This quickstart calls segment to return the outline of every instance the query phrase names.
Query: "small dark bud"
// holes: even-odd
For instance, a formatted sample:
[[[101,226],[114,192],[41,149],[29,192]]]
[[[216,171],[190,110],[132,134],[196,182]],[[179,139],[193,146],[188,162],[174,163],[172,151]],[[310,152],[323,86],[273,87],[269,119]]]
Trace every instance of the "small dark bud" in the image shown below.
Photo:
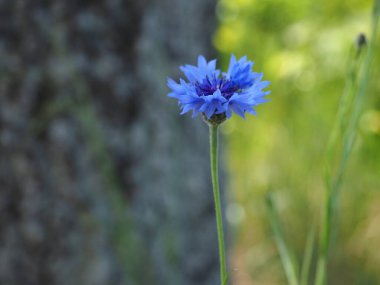
[[[367,40],[366,37],[364,33],[360,33],[357,37],[356,42],[357,48],[360,49],[366,45],[367,44]]]
[[[212,125],[219,125],[224,122],[227,118],[226,114],[224,113],[220,114],[216,114],[212,115],[208,120],[207,116],[203,113],[202,114],[203,119],[207,124]]]

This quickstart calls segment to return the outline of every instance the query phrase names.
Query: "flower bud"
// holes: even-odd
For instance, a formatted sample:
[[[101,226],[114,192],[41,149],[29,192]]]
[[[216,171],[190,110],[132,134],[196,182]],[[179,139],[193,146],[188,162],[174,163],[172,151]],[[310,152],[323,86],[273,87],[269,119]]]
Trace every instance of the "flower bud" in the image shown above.
[[[224,122],[227,118],[226,114],[225,113],[217,114],[212,115],[210,118],[206,118],[208,117],[203,113],[202,112],[202,117],[205,122],[209,125],[219,125]]]
[[[356,39],[356,45],[359,50],[363,47],[366,46],[367,42],[367,41],[366,37],[364,33],[359,33]]]

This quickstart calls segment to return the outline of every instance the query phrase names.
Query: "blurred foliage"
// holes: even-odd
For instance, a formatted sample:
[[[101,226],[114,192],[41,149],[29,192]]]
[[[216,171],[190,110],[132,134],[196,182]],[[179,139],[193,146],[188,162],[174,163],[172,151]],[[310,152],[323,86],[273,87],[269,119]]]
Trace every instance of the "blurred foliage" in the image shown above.
[[[229,186],[230,204],[227,209],[227,218],[234,230],[232,262],[235,284],[285,284],[285,279],[265,209],[264,195],[269,188],[273,189],[287,243],[295,250],[296,258],[301,259],[307,236],[312,224],[319,223],[323,199],[323,167],[327,141],[333,124],[347,73],[347,58],[359,32],[369,33],[372,1],[364,0],[332,1],[270,0],[220,0],[217,9],[220,25],[213,42],[222,56],[222,64],[226,66],[230,53],[247,56],[255,61],[254,70],[264,72],[264,78],[271,81],[271,102],[258,108],[259,117],[250,117],[244,122],[239,117],[228,121],[222,128],[227,138],[227,164],[232,182]],[[333,245],[329,284],[380,284],[380,255],[377,249],[380,245],[380,180],[378,176],[380,172],[380,86],[379,52],[375,52],[371,78],[364,113],[360,120],[358,137],[348,167],[342,189],[342,202],[340,206],[340,224]]]

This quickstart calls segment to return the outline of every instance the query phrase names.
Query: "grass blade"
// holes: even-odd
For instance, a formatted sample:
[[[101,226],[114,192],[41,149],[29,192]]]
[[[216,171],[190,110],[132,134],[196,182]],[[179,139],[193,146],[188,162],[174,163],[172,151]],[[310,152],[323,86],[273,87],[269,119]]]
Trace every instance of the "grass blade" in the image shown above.
[[[277,210],[271,193],[268,193],[266,197],[266,203],[269,216],[276,244],[279,251],[280,256],[281,260],[289,285],[298,285],[297,273],[296,266],[294,262],[286,244],[283,237],[283,233],[282,233],[278,216]]]
[[[306,242],[304,253],[302,264],[301,274],[300,279],[300,285],[307,285],[308,283],[311,265],[312,258],[313,254],[314,244],[316,232],[316,228],[315,224],[313,224],[308,234],[308,236]]]

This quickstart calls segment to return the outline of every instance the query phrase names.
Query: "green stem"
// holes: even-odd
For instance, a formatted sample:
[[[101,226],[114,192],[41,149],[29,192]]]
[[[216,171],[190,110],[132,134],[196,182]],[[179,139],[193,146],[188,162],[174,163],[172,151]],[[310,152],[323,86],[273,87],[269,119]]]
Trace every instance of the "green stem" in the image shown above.
[[[266,203],[269,215],[270,220],[274,234],[275,241],[279,252],[281,261],[283,265],[288,282],[289,285],[297,285],[299,284],[297,276],[297,270],[296,265],[294,261],[293,255],[289,250],[285,242],[281,228],[277,210],[271,193],[268,193],[266,199]]]
[[[227,270],[225,256],[224,234],[223,229],[222,216],[220,196],[219,182],[218,175],[218,125],[214,124],[210,124],[209,131],[210,129],[210,155],[211,175],[212,179],[213,191],[215,206],[216,218],[219,248],[220,268],[221,283],[222,285],[226,284],[227,280]]]
[[[348,89],[352,89],[355,93],[353,98],[351,115],[345,127],[344,133],[342,135],[342,148],[339,154],[338,165],[335,175],[331,173],[332,166],[327,165],[326,186],[326,200],[320,243],[320,249],[317,267],[316,280],[315,285],[325,285],[327,282],[327,269],[332,228],[337,214],[337,205],[340,199],[339,194],[347,164],[348,159],[351,153],[356,136],[359,121],[363,108],[365,96],[367,90],[370,77],[370,70],[373,59],[373,55],[378,29],[378,25],[380,17],[380,0],[375,0],[372,22],[372,30],[368,49],[363,66],[361,77],[356,88],[354,84],[360,68],[357,63],[357,57],[352,68],[351,82]],[[332,143],[327,155],[331,156],[328,163],[332,164],[332,149],[337,140],[337,128],[333,133]],[[344,116],[347,111],[348,106],[344,107],[338,118],[339,123],[343,122]]]

